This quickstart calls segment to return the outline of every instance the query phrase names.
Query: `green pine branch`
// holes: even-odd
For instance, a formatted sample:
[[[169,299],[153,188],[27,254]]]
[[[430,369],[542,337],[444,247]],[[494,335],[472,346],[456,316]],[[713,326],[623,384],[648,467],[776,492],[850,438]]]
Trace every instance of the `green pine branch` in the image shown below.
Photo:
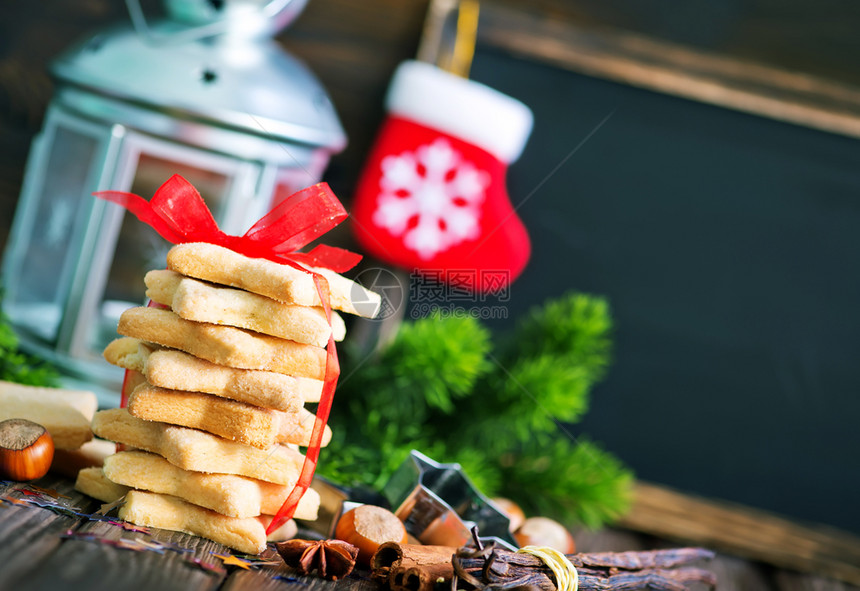
[[[509,368],[500,364],[495,366],[491,374],[481,383],[477,392],[462,408],[463,412],[475,417],[476,427],[475,436],[483,438],[494,431],[503,430],[518,440],[525,440],[537,433],[553,433],[557,428],[557,422],[577,422],[587,409],[589,390],[592,384],[590,374],[586,368],[570,363],[562,357],[550,354],[541,354],[534,358],[525,357],[513,363]],[[492,404],[485,403],[492,399]]]
[[[632,476],[617,459],[586,440],[574,445],[558,431],[559,422],[574,423],[586,412],[591,386],[606,373],[611,349],[611,317],[606,300],[574,292],[529,313],[497,353],[492,350],[489,331],[474,318],[435,315],[402,325],[394,341],[374,359],[344,364],[346,379],[340,383],[331,419],[335,435],[320,465],[321,473],[343,483],[381,488],[414,447],[440,462],[459,462],[475,484],[488,495],[503,493],[538,513],[595,526],[613,519],[625,509]]]
[[[602,379],[611,360],[612,343],[611,339],[612,321],[608,303],[605,298],[579,293],[570,293],[560,298],[548,301],[546,305],[532,309],[518,325],[515,335],[514,355],[534,357],[547,354],[566,358],[570,363],[584,368],[590,373],[593,382]]]
[[[615,457],[587,439],[581,437],[575,442],[567,437],[557,437],[550,440],[530,440],[519,450],[503,457],[501,474],[504,485],[500,492],[504,495],[516,500],[528,513],[553,517],[566,521],[574,521],[592,529],[613,521],[623,514],[629,506],[633,479],[632,472]]]
[[[402,325],[396,339],[383,353],[380,362],[390,367],[395,379],[424,393],[423,398],[429,407],[447,413],[453,412],[455,401],[469,394],[474,386],[476,381],[490,367],[486,357],[490,350],[490,333],[473,317],[448,317],[443,320],[437,310],[424,321],[409,323]]]

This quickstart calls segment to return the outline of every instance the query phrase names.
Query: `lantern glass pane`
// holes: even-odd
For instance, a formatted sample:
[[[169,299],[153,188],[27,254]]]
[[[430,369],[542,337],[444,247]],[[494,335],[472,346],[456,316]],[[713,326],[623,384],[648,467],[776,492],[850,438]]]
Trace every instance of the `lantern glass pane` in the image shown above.
[[[51,343],[56,337],[62,314],[64,302],[71,282],[78,254],[76,229],[84,225],[90,208],[81,207],[82,199],[90,199],[89,167],[99,147],[99,140],[59,126],[56,130],[39,193],[25,198],[34,198],[37,203],[26,250],[26,260],[17,263],[18,275],[12,301],[7,302],[6,309],[17,326]]]
[[[114,338],[119,314],[128,307],[142,305],[145,301],[143,277],[147,271],[166,267],[166,253],[172,245],[162,238],[154,230],[127,213],[123,219],[111,268],[108,277],[102,309],[99,334],[94,335],[95,349]],[[180,174],[196,187],[217,220],[220,212],[224,209],[231,178],[227,174],[145,154],[140,155],[139,162],[130,191],[147,199],[173,174]]]
[[[271,207],[275,206],[297,191],[317,183],[322,177],[323,172],[328,162],[328,152],[321,150],[316,150],[309,155],[306,162],[297,162],[298,166],[294,168],[284,168],[279,171]]]

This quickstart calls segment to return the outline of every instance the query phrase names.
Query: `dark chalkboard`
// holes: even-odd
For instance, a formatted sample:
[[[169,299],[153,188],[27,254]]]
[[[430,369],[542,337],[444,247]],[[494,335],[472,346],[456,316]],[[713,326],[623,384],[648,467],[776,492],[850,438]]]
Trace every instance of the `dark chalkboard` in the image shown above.
[[[590,434],[634,468],[640,478],[860,532],[860,275],[860,139],[590,76],[521,57],[479,41],[470,76],[529,104],[535,113],[535,129],[521,160],[511,167],[508,183],[510,194],[533,239],[532,261],[512,289],[508,304],[513,319],[530,307],[572,289],[606,295],[614,308],[616,351],[608,379],[594,390],[590,413],[574,430]]]

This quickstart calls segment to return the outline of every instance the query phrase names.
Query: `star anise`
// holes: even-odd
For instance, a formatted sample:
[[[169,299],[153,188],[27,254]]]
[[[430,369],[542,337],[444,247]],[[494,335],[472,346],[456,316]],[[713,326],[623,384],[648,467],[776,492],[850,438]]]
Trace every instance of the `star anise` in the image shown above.
[[[287,565],[298,570],[302,574],[307,575],[316,571],[318,576],[331,580],[337,580],[347,576],[351,573],[355,565],[358,552],[358,548],[344,541],[332,539],[326,540],[307,540],[295,539],[276,544],[278,551]]]

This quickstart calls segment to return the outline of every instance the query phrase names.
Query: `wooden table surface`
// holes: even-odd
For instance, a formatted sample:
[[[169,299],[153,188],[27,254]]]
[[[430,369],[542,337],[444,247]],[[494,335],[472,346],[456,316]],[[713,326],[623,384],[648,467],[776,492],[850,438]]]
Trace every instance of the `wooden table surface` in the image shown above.
[[[97,521],[83,516],[63,515],[59,509],[40,508],[35,502],[64,503],[80,514],[92,514],[100,509],[101,503],[73,490],[72,481],[50,475],[31,484],[3,482],[0,486],[0,589],[109,590],[157,589],[161,591],[197,589],[201,590],[218,589],[230,590],[253,589],[260,591],[300,587],[320,591],[334,588],[360,591],[366,587],[377,591],[378,585],[364,578],[352,578],[337,584],[311,577],[299,577],[283,564],[279,556],[271,547],[260,557],[274,563],[251,567],[248,571],[236,566],[225,566],[217,554],[228,556],[235,553],[223,545],[191,535],[152,528],[140,528],[116,521]],[[139,540],[151,545],[153,549],[131,550],[119,546],[120,540],[134,543]],[[52,493],[42,493],[32,485],[67,496],[54,499]]]
[[[337,583],[300,576],[284,565],[272,547],[259,558],[269,563],[251,564],[249,569],[225,565],[217,555],[244,557],[215,542],[186,534],[151,528],[141,528],[120,522],[99,520],[100,503],[75,491],[70,479],[49,475],[30,484],[0,482],[0,590],[118,590],[155,589],[162,591],[193,589],[235,591],[239,590],[376,591],[381,588],[361,572]],[[719,591],[766,590],[791,591],[855,591],[859,588],[821,577],[782,570],[718,553],[714,560],[703,566],[716,573]],[[596,532],[574,531],[579,550],[584,552],[639,550],[674,546],[665,541],[627,531],[607,529]]]

